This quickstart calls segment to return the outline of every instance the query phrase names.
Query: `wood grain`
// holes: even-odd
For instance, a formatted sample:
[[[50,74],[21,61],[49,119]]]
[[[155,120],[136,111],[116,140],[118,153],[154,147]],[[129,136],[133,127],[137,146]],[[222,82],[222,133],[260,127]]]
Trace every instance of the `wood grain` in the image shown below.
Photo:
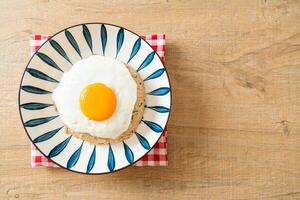
[[[0,86],[1,90],[0,107],[0,199],[155,199],[167,199],[300,199],[300,15],[300,1],[241,0],[179,1],[172,0],[150,1],[146,0],[132,1],[117,0],[105,1],[100,0],[88,1],[26,0],[20,1],[0,1],[0,48]],[[169,127],[169,167],[131,167],[117,173],[101,176],[88,176],[71,173],[62,169],[30,169],[29,142],[20,121],[17,104],[19,82],[29,57],[29,37],[30,33],[52,34],[65,27],[79,23],[97,21],[119,24],[141,34],[146,34],[151,32],[166,33],[167,39],[166,66],[170,75],[173,89],[173,106]]]

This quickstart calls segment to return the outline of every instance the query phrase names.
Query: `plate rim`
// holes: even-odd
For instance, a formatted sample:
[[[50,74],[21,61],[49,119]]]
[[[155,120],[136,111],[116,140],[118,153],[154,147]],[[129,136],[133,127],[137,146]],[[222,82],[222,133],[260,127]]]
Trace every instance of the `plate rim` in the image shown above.
[[[44,156],[48,159],[50,160],[56,165],[63,169],[80,174],[89,175],[100,175],[109,174],[121,171],[122,170],[133,165],[140,160],[147,154],[151,151],[158,142],[166,128],[169,121],[172,110],[172,88],[169,75],[165,66],[164,62],[162,62],[161,58],[151,45],[144,39],[138,34],[122,26],[114,24],[103,22],[88,22],[86,23],[81,23],[77,24],[64,28],[52,35],[36,50],[27,63],[22,75],[19,86],[18,99],[18,103],[19,113],[24,130],[32,145]],[[90,24],[107,25],[116,27],[121,28],[135,35],[142,40],[153,50],[160,60],[165,70],[169,85],[170,91],[170,108],[166,123],[165,124],[163,128],[163,130],[157,140],[149,150],[138,159],[130,164],[120,168],[113,171],[104,172],[96,173],[92,173],[82,172],[70,169],[63,166],[59,164],[49,157],[43,153],[33,141],[30,136],[25,126],[23,117],[21,111],[20,100],[21,92],[21,88],[26,71],[28,67],[32,60],[43,46],[47,43],[48,43],[50,39],[64,31],[75,27],[84,25],[88,25]]]

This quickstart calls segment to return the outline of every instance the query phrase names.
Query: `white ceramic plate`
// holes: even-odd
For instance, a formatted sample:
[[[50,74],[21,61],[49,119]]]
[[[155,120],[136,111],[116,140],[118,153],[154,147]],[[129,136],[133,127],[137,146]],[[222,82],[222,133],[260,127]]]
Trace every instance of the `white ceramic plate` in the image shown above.
[[[51,39],[47,40],[31,58],[24,72],[19,91],[19,105],[21,118],[25,129],[30,139],[39,151],[58,165],[71,171],[90,174],[100,174],[113,172],[121,169],[133,164],[145,155],[154,146],[161,136],[169,117],[171,102],[171,93],[169,79],[165,68],[159,57],[147,42],[143,40],[140,36],[122,27],[110,24],[102,23],[88,23],[73,26],[65,29],[55,34]],[[64,132],[64,127],[60,119],[59,114],[54,108],[52,100],[52,92],[57,86],[64,72],[69,70],[76,61],[88,57],[93,54],[102,55],[112,57],[129,64],[137,71],[144,80],[146,95],[146,106],[143,118],[134,134],[128,139],[122,142],[104,145],[92,145],[75,137],[69,135]]]

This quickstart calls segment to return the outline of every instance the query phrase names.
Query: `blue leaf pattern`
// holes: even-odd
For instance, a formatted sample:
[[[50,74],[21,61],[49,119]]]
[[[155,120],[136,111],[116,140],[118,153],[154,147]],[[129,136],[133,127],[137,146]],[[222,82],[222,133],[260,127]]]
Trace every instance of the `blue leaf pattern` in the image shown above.
[[[44,62],[50,66],[62,72],[64,71],[50,58],[50,57],[45,54],[41,52],[36,52],[36,55]]]
[[[140,134],[136,132],[137,133],[135,133],[140,143],[143,147],[144,149],[149,150],[150,150],[151,147],[150,147],[149,143],[146,138],[141,135]]]
[[[56,133],[60,131],[63,127],[59,127],[61,128],[58,128],[54,130],[47,132],[39,136],[33,140],[33,143],[37,143],[45,141],[53,137]]]
[[[27,68],[26,71],[32,76],[39,79],[51,82],[58,83],[60,82],[56,80],[42,72],[38,70],[31,68]]]
[[[34,127],[48,122],[58,117],[58,115],[56,116],[46,117],[33,119],[28,121],[24,123],[25,127]]]
[[[142,120],[147,126],[153,130],[153,131],[158,133],[163,131],[163,128],[158,124],[154,122],[150,121]]]
[[[101,27],[101,40],[103,53],[103,57],[105,55],[105,51],[107,42],[107,32],[106,28],[104,24],[102,24]]]
[[[69,169],[76,165],[77,162],[80,156],[82,148],[84,142],[83,140],[79,148],[74,152],[70,158],[67,163],[67,168]]]
[[[93,168],[95,163],[96,151],[96,146],[94,146],[94,148],[88,163],[86,172],[89,173],[90,173],[90,172]]]
[[[73,65],[66,53],[59,43],[52,39],[48,40],[50,41],[50,45],[64,58],[71,64]]]
[[[147,108],[149,108],[158,112],[162,113],[166,113],[170,111],[170,109],[166,107],[160,106],[147,106]]]
[[[122,28],[118,31],[117,38],[117,45],[116,58],[122,46],[124,39],[124,29]]]
[[[82,57],[81,52],[77,43],[72,34],[67,29],[65,32],[65,36],[66,36],[69,42],[78,54],[82,60]]]
[[[134,155],[132,151],[127,144],[123,141],[124,150],[125,152],[125,156],[128,162],[131,164],[134,162]]]
[[[168,92],[169,94],[170,88],[168,87],[163,87],[159,88],[148,93],[149,95],[162,96],[167,94]]]
[[[145,79],[143,80],[146,81],[160,77],[164,72],[166,70],[163,68],[159,69],[158,70],[154,72]]]
[[[50,158],[54,157],[60,154],[65,148],[69,142],[72,136],[70,136],[63,141],[57,145],[52,149],[48,155],[49,159]]]
[[[27,92],[37,94],[47,94],[52,93],[48,91],[40,88],[38,88],[34,86],[24,85],[25,86],[21,86],[21,89]]]
[[[83,34],[86,41],[93,55],[93,51],[92,38],[90,32],[88,28],[84,23],[83,26]]]
[[[131,54],[127,63],[129,63],[134,56],[136,55],[139,50],[141,46],[141,38],[139,38],[139,40],[138,38],[136,42],[135,42],[133,47],[132,50]]]
[[[137,70],[138,71],[139,71],[146,67],[151,63],[154,58],[155,54],[155,52],[153,52],[149,54],[142,63]]]
[[[101,55],[105,56],[111,50],[116,52],[110,52],[117,58],[125,57],[127,63],[136,64],[135,68],[137,72],[144,72],[145,76],[143,78],[146,85],[166,78],[166,70],[162,65],[158,68],[154,67],[155,63],[160,61],[156,55],[155,51],[143,47],[149,45],[144,42],[142,38],[134,36],[127,47],[127,42],[129,33],[122,28],[111,27],[109,24],[99,24],[96,28],[98,39],[94,39],[94,26],[87,24],[82,24],[75,29],[71,28],[62,32],[62,40],[58,39],[49,39],[50,47],[43,52],[36,52],[37,61],[52,71],[58,70],[62,72],[66,69],[62,62],[66,65],[73,64],[71,60],[77,56],[83,59],[83,55],[86,55],[83,50],[93,52],[94,48],[102,48],[97,50]],[[83,141],[72,148],[64,162],[59,159],[58,164],[75,171],[86,172],[87,174],[112,172],[129,164],[133,164],[138,159],[136,151],[131,144],[126,141],[122,141],[121,149],[115,148],[114,144],[105,145],[106,150],[102,156],[96,145],[90,146],[89,150],[85,156],[85,145]],[[53,92],[51,86],[60,82],[59,76],[54,75],[34,65],[30,65],[26,69],[25,76],[30,79],[24,79],[21,86],[20,101],[24,104],[20,104],[21,115],[24,112],[44,112],[53,110],[54,104],[50,101],[32,101],[28,100],[27,96],[38,98],[45,98]],[[68,151],[72,144],[72,135],[64,135],[64,126],[59,125],[52,129],[40,131],[38,129],[58,123],[59,115],[54,114],[47,117],[41,116],[26,118],[23,122],[34,144],[45,145],[52,141],[59,139],[47,149],[46,154],[50,158],[60,158]],[[151,142],[154,137],[159,136],[163,131],[164,123],[145,117],[142,120],[142,126],[155,135],[145,135],[142,131],[141,133],[135,132],[137,145],[140,151],[145,152],[150,150],[153,146]],[[154,95],[158,98],[169,99],[171,89],[168,83],[146,90],[147,95]],[[171,111],[167,101],[166,103],[160,104],[145,105],[146,109],[150,112],[166,116]],[[117,150],[120,150],[123,157],[122,163],[119,163]],[[98,161],[104,158],[103,167]],[[48,85],[44,86],[38,83],[44,83]],[[47,53],[48,49],[54,54]],[[62,44],[63,39],[68,41]],[[95,47],[97,42],[100,47]],[[124,161],[124,155],[125,157],[128,162]],[[110,49],[111,45],[115,46]],[[82,158],[87,155],[86,159]],[[122,145],[124,149],[122,153]],[[140,54],[143,54],[140,59]],[[168,80],[163,81],[168,82]]]
[[[25,103],[19,106],[22,108],[28,110],[38,110],[46,108],[50,106],[53,106],[53,104],[48,104],[40,103],[33,102],[29,103]]]
[[[109,146],[108,160],[107,164],[108,168],[110,171],[111,172],[114,170],[115,166],[115,159],[114,154],[112,150],[110,143]]]

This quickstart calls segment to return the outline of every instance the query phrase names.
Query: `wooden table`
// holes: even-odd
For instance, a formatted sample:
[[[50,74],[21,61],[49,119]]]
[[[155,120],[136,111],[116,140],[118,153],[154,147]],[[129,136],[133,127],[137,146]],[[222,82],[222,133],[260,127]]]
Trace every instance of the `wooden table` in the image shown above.
[[[300,1],[235,0],[179,1],[172,0],[150,1],[146,0],[130,1],[113,0],[109,1],[63,1],[51,0],[16,1],[1,1],[0,6],[1,25],[0,38],[0,86],[1,90],[0,117],[0,199],[97,199],[175,199],[300,199],[300,23]],[[29,57],[29,35],[33,33],[52,34],[65,27],[79,23],[97,21],[119,24],[140,34],[155,32],[167,34],[166,66],[170,75],[173,91],[173,102],[172,113],[169,125],[169,167],[130,167],[125,170],[109,175],[97,176],[89,176],[77,174],[61,169],[40,168],[31,170],[30,163],[29,141],[22,127],[18,111],[17,99],[20,79]]]

